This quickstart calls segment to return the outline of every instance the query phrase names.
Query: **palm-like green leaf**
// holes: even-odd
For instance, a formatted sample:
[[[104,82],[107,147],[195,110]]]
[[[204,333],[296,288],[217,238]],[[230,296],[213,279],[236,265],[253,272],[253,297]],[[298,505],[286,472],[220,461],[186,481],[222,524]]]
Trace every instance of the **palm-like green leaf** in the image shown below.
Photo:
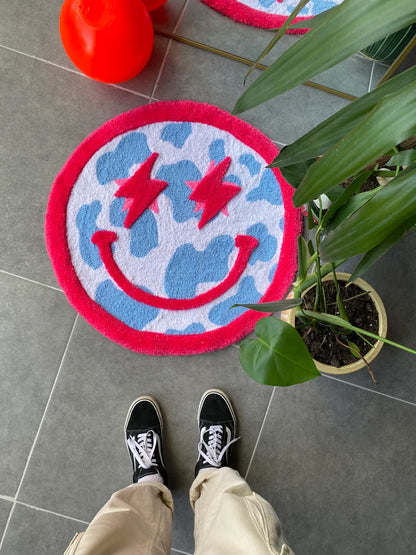
[[[276,60],[244,93],[237,102],[233,112],[235,114],[243,112],[293,88],[334,65],[368,45],[416,21],[416,2],[412,0],[345,0],[342,4],[329,10],[324,22],[311,30]]]
[[[361,170],[403,140],[416,133],[416,82],[413,82],[402,89],[381,99],[373,110],[349,133],[321,158],[311,166],[306,176],[295,192],[293,199],[294,205],[299,206],[325,192]]]
[[[403,235],[416,223],[414,218],[412,218],[404,222],[395,230],[394,230],[382,241],[372,249],[365,254],[355,269],[349,280],[351,282],[362,275],[378,260],[393,247],[396,242],[400,240]]]
[[[407,221],[410,226],[416,223],[416,168],[411,171],[404,172],[384,187],[379,189],[366,203],[348,217],[321,242],[321,252],[323,257],[331,260],[349,257],[372,250]]]
[[[299,298],[295,299],[290,299],[272,302],[251,304],[235,304],[230,308],[238,307],[242,307],[261,312],[269,313],[274,312],[279,312],[299,306],[303,301]]]
[[[290,324],[272,317],[267,317],[262,319],[256,324],[255,331],[258,339],[246,339],[239,346],[240,362],[245,371],[256,381],[262,384],[285,387],[310,380],[320,375],[311,356],[299,334]]]
[[[365,116],[369,114],[383,97],[399,90],[416,81],[416,66],[389,80],[369,93],[359,98],[324,121],[293,143],[284,147],[280,153],[273,161],[270,167],[277,167],[281,168],[317,157],[323,154],[359,123]]]
[[[354,326],[337,316],[324,313],[319,313],[312,311],[305,310],[304,313],[307,316],[311,318],[330,325],[334,325],[348,330],[353,331],[359,334],[365,335],[384,342],[393,346],[414,354],[416,354],[416,351],[412,349],[399,344],[368,331]]]

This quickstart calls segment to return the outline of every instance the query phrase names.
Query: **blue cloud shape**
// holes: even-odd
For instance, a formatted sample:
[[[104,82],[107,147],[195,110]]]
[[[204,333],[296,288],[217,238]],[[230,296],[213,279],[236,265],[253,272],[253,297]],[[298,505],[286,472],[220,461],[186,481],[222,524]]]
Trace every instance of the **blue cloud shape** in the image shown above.
[[[183,122],[181,123],[170,123],[166,125],[162,131],[161,136],[162,140],[166,142],[170,142],[174,146],[179,149],[183,147],[186,141],[192,132],[192,124],[189,122]]]
[[[92,269],[96,270],[102,266],[102,261],[99,252],[98,247],[91,242],[91,237],[95,232],[100,230],[96,224],[96,220],[102,209],[101,201],[96,200],[89,204],[85,204],[79,208],[76,218],[76,225],[79,232],[79,248],[81,256],[84,262],[89,265]]]
[[[185,299],[192,298],[196,295],[196,288],[199,283],[218,282],[224,279],[228,273],[228,259],[235,246],[234,240],[228,235],[223,235],[214,238],[208,245],[204,251],[197,251],[189,242],[178,247],[169,262],[166,270],[164,284],[166,294],[171,298]]]
[[[156,219],[153,213],[148,209],[137,219],[130,229],[130,252],[133,256],[141,258],[147,256],[153,248],[157,247],[159,243],[158,238],[158,231]],[[123,227],[127,212],[122,211],[125,199],[123,198],[115,198],[110,205],[110,223],[117,227]]]
[[[270,8],[274,3],[275,5],[275,0],[258,0],[261,6],[262,6],[266,8]]]
[[[114,151],[103,154],[98,159],[96,165],[96,170],[97,178],[100,184],[104,185],[116,179],[121,179],[129,177],[129,171],[131,166],[135,164],[142,163],[152,154],[148,147],[146,135],[140,132],[133,132],[122,138]]]
[[[246,276],[241,281],[237,292],[235,295],[216,305],[210,310],[208,317],[210,321],[217,325],[223,326],[228,324],[244,313],[247,309],[241,307],[230,309],[232,305],[244,303],[245,304],[249,303],[250,304],[258,302],[262,295],[256,290],[254,279],[252,276]]]
[[[160,310],[150,306],[136,301],[115,286],[111,280],[105,280],[98,285],[95,295],[95,299],[98,304],[113,316],[131,328],[140,331],[150,322],[156,318]]]
[[[188,200],[191,190],[185,181],[198,181],[203,177],[195,164],[189,160],[182,160],[174,164],[162,166],[157,173],[157,178],[169,183],[168,187],[161,193],[168,196],[172,202],[173,216],[176,222],[182,223],[192,218],[199,218],[201,211],[194,213],[195,206],[195,202]]]
[[[210,160],[215,161],[216,164],[220,163],[226,156],[225,153],[225,143],[223,139],[217,139],[213,140],[209,147],[209,154]]]
[[[258,261],[264,262],[271,260],[275,253],[277,248],[277,239],[272,235],[268,233],[268,229],[266,225],[262,223],[258,223],[247,229],[247,234],[258,239],[259,243],[258,247],[253,252],[250,257],[249,262],[252,266]]]
[[[205,329],[203,325],[199,323],[194,323],[187,326],[184,330],[180,330],[170,329],[166,330],[166,334],[171,335],[187,335],[204,333]]]
[[[282,204],[282,198],[281,194],[280,187],[276,179],[272,170],[268,168],[266,168],[263,173],[262,177],[261,177],[259,186],[248,193],[246,197],[247,201],[252,202],[260,200],[266,200],[271,204],[277,206]]]
[[[261,167],[261,164],[255,159],[254,155],[246,153],[247,154],[242,154],[239,158],[239,160],[240,164],[246,167],[249,171],[251,176],[257,175],[260,171]],[[273,4],[276,0],[272,0]]]

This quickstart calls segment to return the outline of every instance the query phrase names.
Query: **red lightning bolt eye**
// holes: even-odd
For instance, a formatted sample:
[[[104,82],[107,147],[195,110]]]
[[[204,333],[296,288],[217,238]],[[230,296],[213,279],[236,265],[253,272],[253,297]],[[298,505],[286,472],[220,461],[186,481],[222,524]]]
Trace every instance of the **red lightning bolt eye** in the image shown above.
[[[240,192],[241,188],[234,184],[223,181],[231,163],[231,158],[227,157],[214,167],[210,166],[206,174],[197,184],[188,199],[195,201],[198,205],[203,207],[203,212],[198,225],[199,230],[203,227],[222,210],[226,210],[226,207],[229,201]]]
[[[152,203],[164,189],[168,186],[168,182],[163,181],[156,179],[150,177],[155,162],[159,155],[158,153],[153,153],[138,169],[133,175],[121,184],[119,188],[115,193],[115,197],[124,197],[126,200],[123,210],[127,210],[127,213],[124,224],[124,228],[130,228],[134,223]]]

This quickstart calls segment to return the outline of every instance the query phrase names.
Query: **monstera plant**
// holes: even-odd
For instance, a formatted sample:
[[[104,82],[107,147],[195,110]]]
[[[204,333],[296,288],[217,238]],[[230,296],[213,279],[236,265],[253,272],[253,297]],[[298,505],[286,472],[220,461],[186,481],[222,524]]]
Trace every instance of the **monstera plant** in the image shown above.
[[[337,293],[338,312],[329,314],[326,308],[325,293],[321,288],[323,275],[335,272],[335,268],[350,257],[361,254],[361,259],[350,281],[363,273],[400,239],[416,222],[416,67],[413,67],[359,98],[283,149],[270,166],[280,168],[284,176],[295,189],[293,201],[296,206],[308,205],[310,231],[315,230],[314,238],[299,239],[299,271],[294,287],[294,298],[265,305],[245,305],[252,309],[271,312],[287,309],[296,310],[300,327],[321,325],[330,327],[357,357],[363,356],[349,334],[353,332],[368,339],[371,334],[351,324]],[[286,51],[250,85],[238,100],[233,113],[239,114],[297,86],[374,42],[416,21],[416,0],[345,0],[311,20],[311,30]],[[286,322],[272,316],[259,321],[256,327],[256,338],[244,340],[240,346],[240,360],[243,367],[253,378],[262,383],[285,386],[311,379],[319,373],[298,332]],[[309,285],[316,285],[316,299],[313,310],[306,310],[301,296]],[[371,176],[384,179],[371,190],[362,192],[361,187]],[[251,69],[271,50],[286,29],[281,29]],[[327,211],[323,210],[322,195],[326,195],[332,203]],[[309,0],[301,0],[298,10]],[[291,24],[290,18],[285,27]]]

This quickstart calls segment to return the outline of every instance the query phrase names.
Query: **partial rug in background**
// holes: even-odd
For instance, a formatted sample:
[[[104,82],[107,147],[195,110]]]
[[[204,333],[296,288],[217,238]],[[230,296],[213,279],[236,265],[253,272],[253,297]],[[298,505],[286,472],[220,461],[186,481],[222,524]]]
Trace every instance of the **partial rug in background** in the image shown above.
[[[217,11],[241,23],[266,29],[275,29],[280,28],[291,14],[298,3],[298,0],[200,0]],[[298,22],[309,19],[337,5],[341,4],[343,0],[311,0],[301,11],[299,16],[295,18],[294,22]],[[305,24],[305,29],[301,29],[289,31],[289,33],[300,34],[304,33],[309,29]]]
[[[277,171],[266,167],[278,153],[277,147],[257,129],[214,106],[188,101],[154,103],[123,114],[106,123],[86,139],[71,156],[54,182],[46,214],[46,243],[57,278],[72,305],[89,323],[106,336],[129,349],[148,354],[194,354],[226,347],[252,331],[256,321],[265,314],[231,306],[237,303],[251,303],[282,299],[292,281],[296,270],[297,237],[301,229],[301,217],[291,203],[292,190]]]

